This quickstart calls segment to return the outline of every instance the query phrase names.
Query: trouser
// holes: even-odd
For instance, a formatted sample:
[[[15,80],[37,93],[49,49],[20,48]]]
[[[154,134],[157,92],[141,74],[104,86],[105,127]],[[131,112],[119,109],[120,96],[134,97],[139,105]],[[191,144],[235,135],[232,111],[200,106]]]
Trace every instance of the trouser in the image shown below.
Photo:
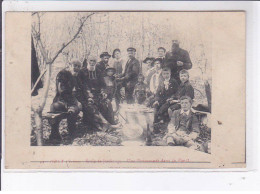
[[[157,123],[161,121],[162,119],[165,122],[169,122],[170,118],[169,120],[168,109],[170,105],[168,102],[165,102],[160,104],[156,107],[155,106],[154,117],[154,123]]]
[[[182,139],[184,138],[180,135],[177,134],[179,133],[175,133],[167,137],[166,142],[167,140],[167,144],[170,144],[171,143],[177,146],[184,146],[192,149],[197,150],[200,148],[199,144],[197,143],[193,140],[187,140],[189,141]]]
[[[127,104],[132,104],[134,103],[134,99],[133,94],[135,85],[131,84],[132,83],[127,83],[125,87],[125,96]]]
[[[61,139],[59,131],[59,125],[60,121],[65,117],[59,116],[58,116],[53,120],[52,120],[50,124],[51,124],[51,130],[50,139],[55,139],[59,140]],[[74,137],[76,128],[76,122],[78,113],[72,113],[65,116],[67,117],[68,129],[69,134],[71,138]],[[54,112],[67,112],[68,110],[63,102],[57,101],[59,102],[54,102],[51,106],[51,111]]]
[[[118,82],[117,85],[117,89],[115,95],[115,97],[117,112],[119,108],[119,104],[120,104],[122,99],[121,90],[123,86],[122,87],[122,83]]]

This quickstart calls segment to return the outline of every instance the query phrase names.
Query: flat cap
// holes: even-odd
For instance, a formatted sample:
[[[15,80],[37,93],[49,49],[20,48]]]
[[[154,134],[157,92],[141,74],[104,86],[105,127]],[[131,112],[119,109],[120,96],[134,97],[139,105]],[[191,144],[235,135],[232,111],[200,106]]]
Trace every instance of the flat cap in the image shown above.
[[[135,51],[136,53],[136,49],[132,47],[130,47],[126,50],[129,51]]]

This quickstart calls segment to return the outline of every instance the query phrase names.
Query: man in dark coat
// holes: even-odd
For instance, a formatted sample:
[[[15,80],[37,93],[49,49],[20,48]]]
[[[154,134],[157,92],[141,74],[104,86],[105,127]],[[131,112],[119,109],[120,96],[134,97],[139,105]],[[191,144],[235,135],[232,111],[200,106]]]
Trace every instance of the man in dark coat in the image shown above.
[[[104,91],[104,89],[106,86],[104,82],[103,72],[96,66],[96,61],[95,57],[90,56],[88,59],[88,66],[82,69],[79,73],[80,87],[83,92],[84,99],[83,108],[83,122],[91,128],[100,130],[104,130],[109,127],[109,125],[115,123],[108,123],[108,118],[112,118],[110,114],[114,111],[111,109],[112,105],[107,103],[111,103],[110,101],[106,101],[107,95]]]
[[[125,94],[126,102],[129,104],[134,103],[133,92],[134,92],[134,88],[138,80],[138,76],[140,71],[140,65],[139,61],[135,58],[136,49],[131,47],[127,49],[129,59],[128,60],[126,64],[124,74],[123,72],[122,76],[117,80],[122,81],[122,84],[125,88]]]
[[[169,67],[171,70],[171,76],[180,83],[179,73],[182,69],[186,69],[187,70],[192,68],[192,63],[190,59],[189,53],[185,50],[180,48],[179,45],[179,41],[177,40],[173,40],[172,43],[172,51],[166,53],[164,65]]]
[[[68,123],[68,131],[71,139],[73,139],[75,134],[76,126],[76,122],[77,116],[80,110],[78,101],[77,100],[72,93],[73,91],[74,86],[75,88],[73,76],[71,72],[65,69],[63,69],[57,74],[56,81],[56,95],[51,105],[50,110],[52,112],[64,112],[68,113],[67,121]],[[51,124],[51,133],[49,139],[58,143],[61,141],[61,137],[59,133],[59,124],[61,120],[61,118],[56,118],[54,122],[52,123]]]
[[[177,82],[174,78],[171,78],[170,68],[166,67],[162,70],[163,82],[161,82],[158,88],[155,96],[155,100],[153,104],[154,109],[155,107],[154,123],[157,123],[161,121],[162,120],[165,122],[169,121],[168,110],[169,105],[169,100],[173,99],[177,93],[178,87],[179,86]]]
[[[105,71],[107,66],[109,66],[108,63],[111,56],[108,52],[104,52],[100,55],[101,61],[96,64],[98,65],[96,65],[99,70],[101,71],[104,76],[106,75]]]

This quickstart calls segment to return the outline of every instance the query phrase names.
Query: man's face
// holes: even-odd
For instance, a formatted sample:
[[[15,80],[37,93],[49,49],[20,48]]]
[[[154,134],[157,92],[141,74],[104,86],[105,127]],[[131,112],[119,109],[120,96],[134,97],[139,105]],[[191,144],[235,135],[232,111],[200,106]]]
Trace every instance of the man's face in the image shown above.
[[[162,71],[162,76],[164,79],[165,80],[169,80],[171,75],[171,72],[169,71]]]
[[[121,57],[121,53],[118,51],[116,51],[114,55],[116,59],[119,59]]]
[[[172,46],[172,51],[176,50],[179,46],[179,44],[177,43],[173,43]]]
[[[78,64],[73,64],[73,70],[76,74],[77,73],[80,71],[80,65]]]
[[[129,58],[133,58],[135,55],[135,51],[128,51],[128,56]]]
[[[186,73],[182,73],[184,74],[180,74],[180,79],[182,83],[185,83],[189,78],[188,74]]]
[[[109,56],[105,56],[101,58],[103,59],[102,60],[106,63],[108,63],[109,59]]]
[[[165,55],[165,53],[163,49],[159,49],[158,52],[158,56],[160,57],[164,57]]]
[[[182,99],[180,103],[181,105],[181,109],[185,112],[190,110],[192,105],[188,99],[183,99],[183,101]]]
[[[96,61],[94,60],[90,60],[89,63],[90,66],[93,67],[96,65]]]
[[[154,64],[154,65],[157,71],[158,70],[161,68],[161,65],[159,61],[155,61]]]
[[[112,69],[108,69],[107,72],[108,77],[109,76],[113,76],[114,75],[114,71]]]
[[[146,64],[149,66],[151,66],[152,60],[147,60]]]

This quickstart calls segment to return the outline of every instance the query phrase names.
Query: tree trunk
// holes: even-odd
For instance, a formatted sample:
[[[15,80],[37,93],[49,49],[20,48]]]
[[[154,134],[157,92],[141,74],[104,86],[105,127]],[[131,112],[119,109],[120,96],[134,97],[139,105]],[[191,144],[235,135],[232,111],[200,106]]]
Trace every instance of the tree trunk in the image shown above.
[[[211,90],[210,85],[208,81],[205,81],[204,86],[205,84],[205,89],[208,105],[209,110],[211,113]]]

